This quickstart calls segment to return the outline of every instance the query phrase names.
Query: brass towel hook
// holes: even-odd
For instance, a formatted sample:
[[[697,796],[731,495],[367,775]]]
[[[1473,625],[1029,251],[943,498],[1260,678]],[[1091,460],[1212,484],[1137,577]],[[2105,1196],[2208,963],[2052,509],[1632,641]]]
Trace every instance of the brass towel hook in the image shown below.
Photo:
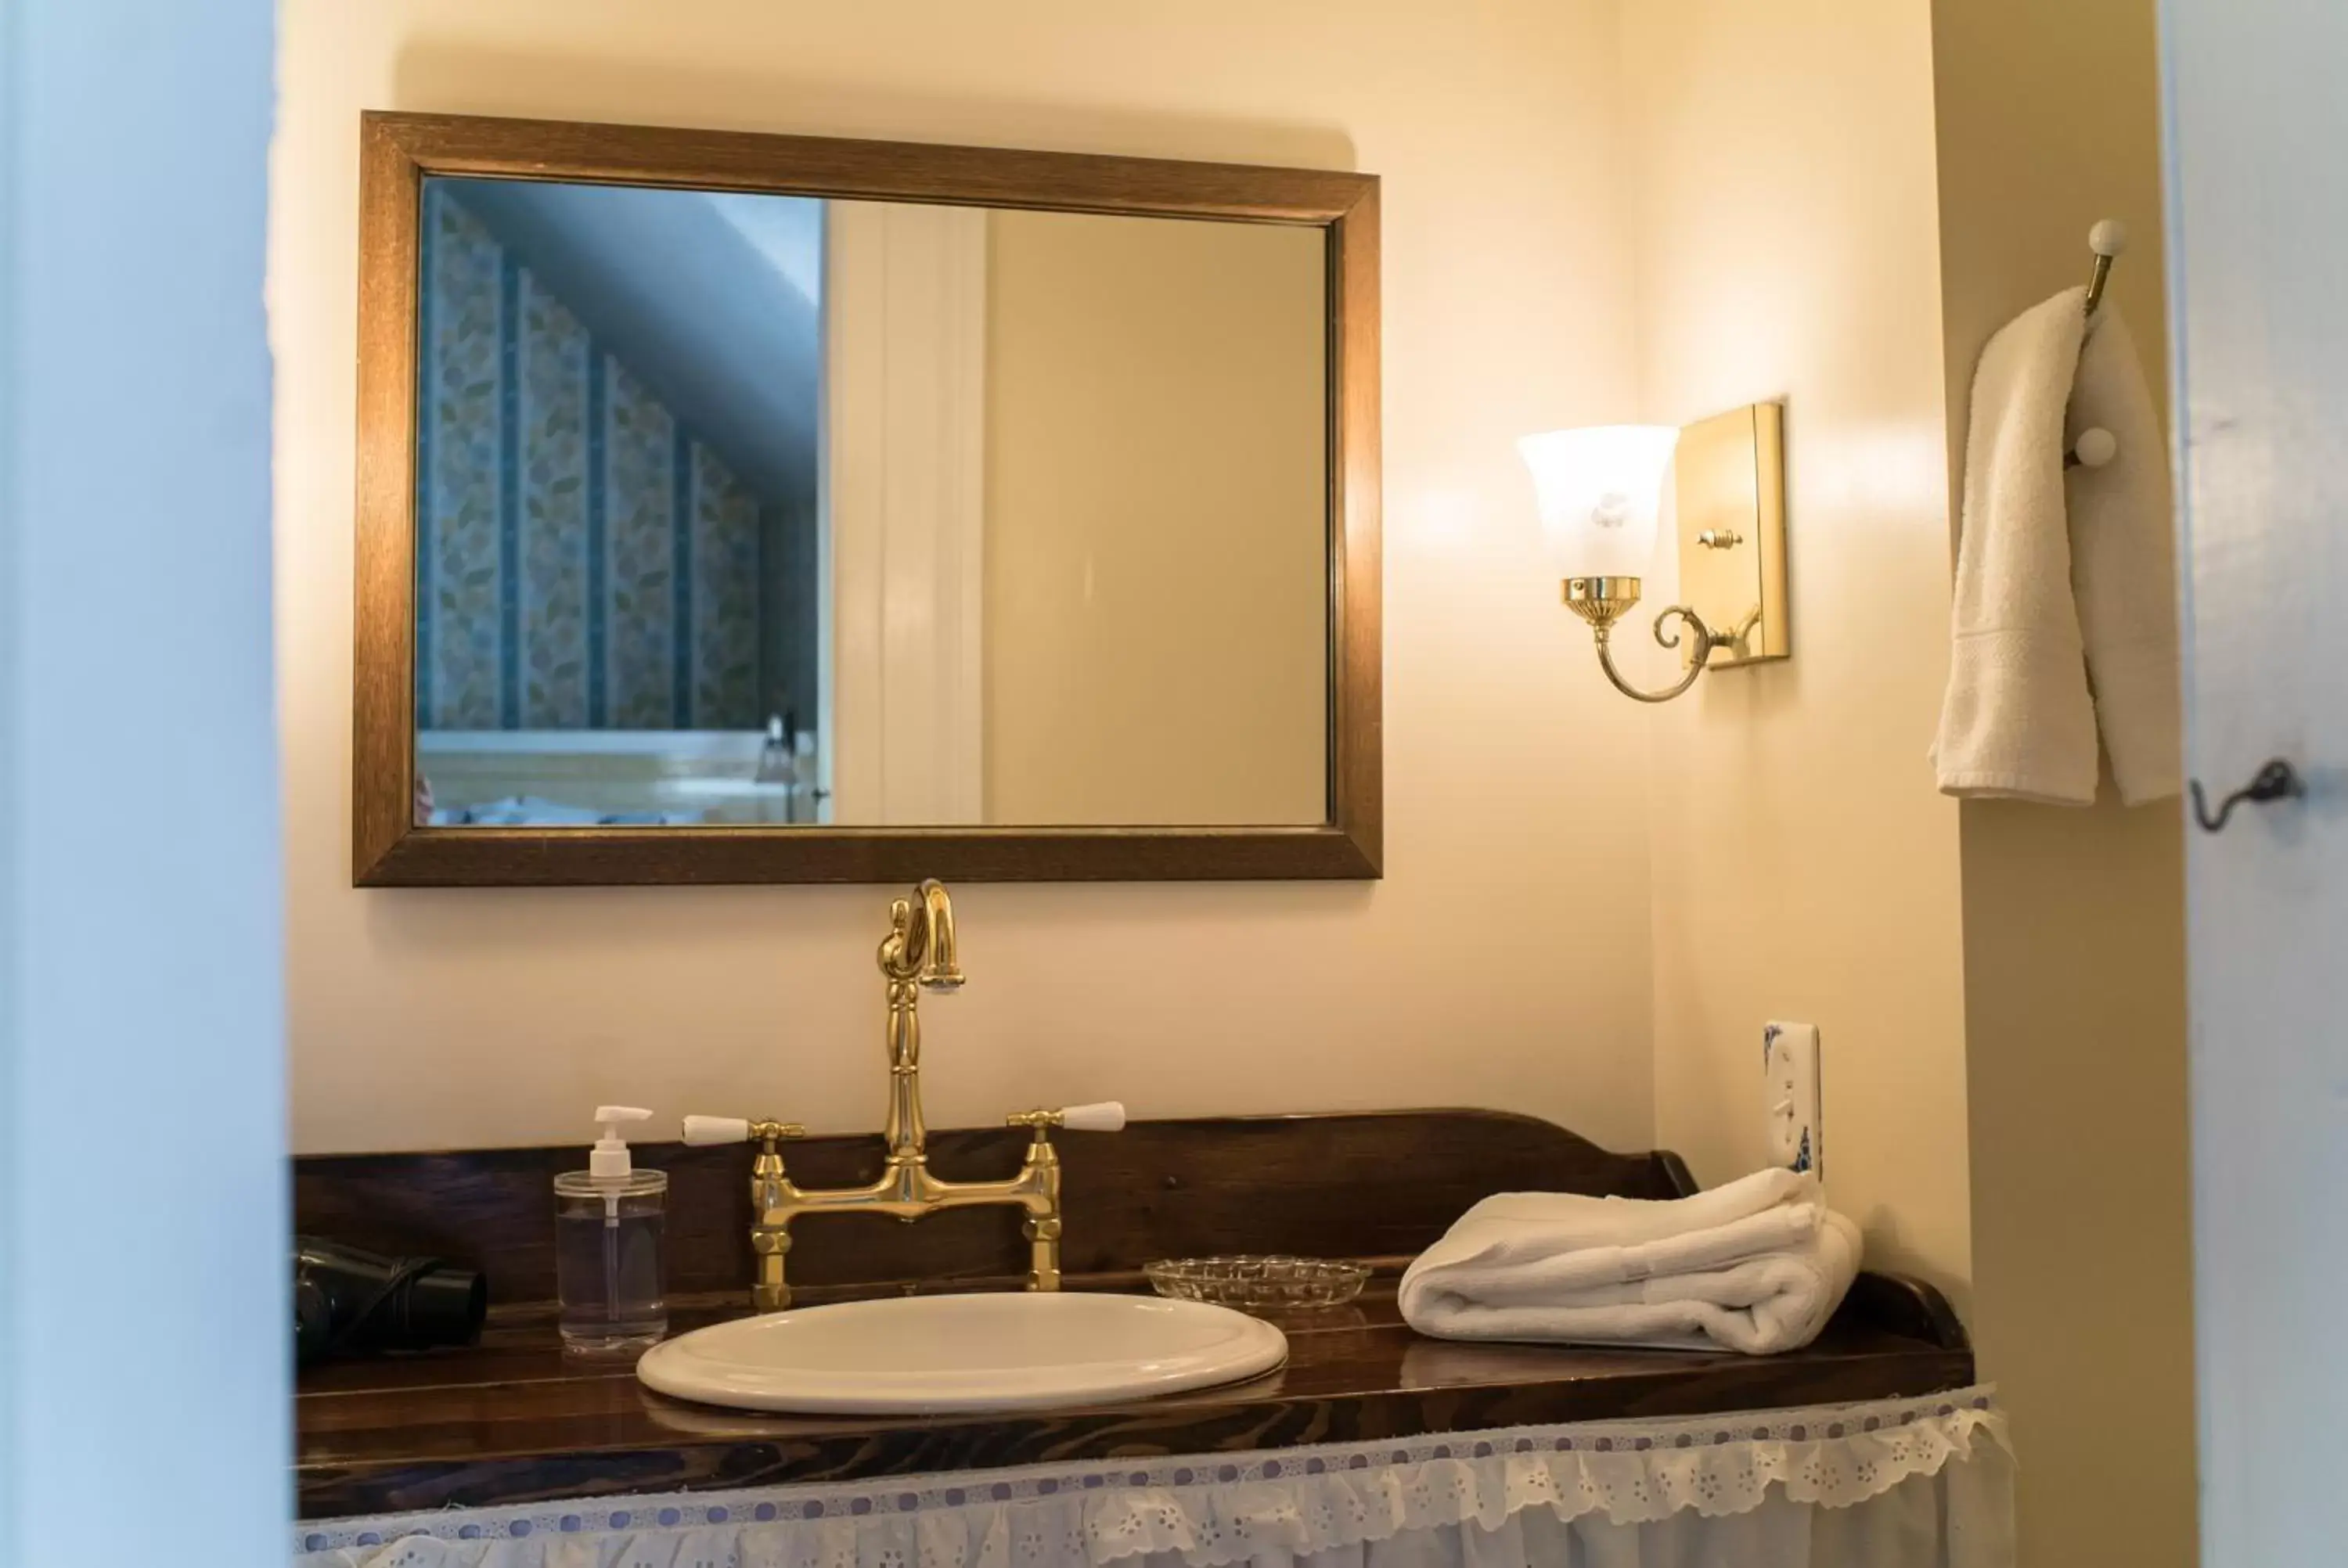
[[[2089,247],[2094,258],[2090,280],[2085,302],[2085,313],[2093,316],[2103,302],[2113,262],[2127,250],[2128,240],[2126,226],[2117,220],[2105,219],[2094,224],[2089,232]]]
[[[2095,261],[2085,301],[2085,313],[2091,324],[2104,300],[2113,263],[2127,250],[2127,235],[2124,223],[2107,218],[2096,222],[2090,231],[2088,243]],[[2117,440],[2110,430],[2099,426],[2084,429],[2065,457],[2065,468],[2099,468],[2111,462],[2117,454]]]
[[[2249,784],[2225,797],[2213,816],[2209,810],[2203,786],[2199,780],[2190,781],[2189,789],[2194,817],[2202,830],[2213,834],[2223,830],[2235,808],[2241,804],[2264,804],[2282,799],[2304,797],[2306,789],[2304,782],[2287,760],[2277,758],[2267,762]]]

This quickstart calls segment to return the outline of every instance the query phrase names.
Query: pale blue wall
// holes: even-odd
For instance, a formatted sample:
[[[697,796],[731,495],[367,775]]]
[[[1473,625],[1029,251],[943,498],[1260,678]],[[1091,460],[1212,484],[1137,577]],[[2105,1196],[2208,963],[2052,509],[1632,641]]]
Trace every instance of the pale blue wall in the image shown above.
[[[280,863],[271,642],[269,373],[262,294],[273,40],[271,0],[0,0],[0,1561],[14,1568],[251,1568],[287,1553],[289,1424]]]

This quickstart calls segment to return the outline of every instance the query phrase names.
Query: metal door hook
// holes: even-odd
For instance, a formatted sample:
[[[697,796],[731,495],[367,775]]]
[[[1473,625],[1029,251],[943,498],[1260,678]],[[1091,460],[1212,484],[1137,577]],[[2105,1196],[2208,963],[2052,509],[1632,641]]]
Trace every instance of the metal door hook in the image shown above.
[[[2262,804],[2282,799],[2302,797],[2306,793],[2305,784],[2290,762],[2278,758],[2267,762],[2249,784],[2224,798],[2213,816],[2209,811],[2202,784],[2196,779],[2189,784],[2192,810],[2198,825],[2208,833],[2222,831],[2236,806],[2245,803]]]

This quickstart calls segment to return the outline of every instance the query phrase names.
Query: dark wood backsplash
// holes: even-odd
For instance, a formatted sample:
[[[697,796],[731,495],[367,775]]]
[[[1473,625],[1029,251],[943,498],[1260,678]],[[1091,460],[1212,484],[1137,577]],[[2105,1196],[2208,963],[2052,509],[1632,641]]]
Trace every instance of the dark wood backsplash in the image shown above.
[[[1684,1166],[1670,1153],[1613,1154],[1568,1131],[1529,1117],[1480,1111],[1410,1112],[1136,1122],[1119,1134],[1056,1133],[1066,1168],[1065,1268],[1072,1276],[1128,1274],[1151,1259],[1234,1250],[1399,1260],[1425,1249],[1473,1202],[1497,1192],[1533,1189],[1663,1199],[1693,1191]],[[585,1163],[582,1146],[304,1157],[294,1162],[296,1229],[387,1253],[437,1255],[486,1271],[494,1304],[540,1303],[553,1296],[551,1178]],[[794,1226],[793,1284],[816,1290],[903,1281],[964,1282],[1020,1276],[1027,1265],[1016,1213],[1005,1208],[943,1212],[909,1226],[860,1214],[809,1216]],[[679,1296],[747,1289],[750,1148],[638,1144],[638,1163],[670,1173],[670,1290]],[[787,1146],[789,1171],[802,1186],[830,1187],[870,1182],[880,1173],[884,1149],[877,1135],[818,1137]],[[1012,1175],[1028,1134],[1008,1128],[938,1132],[930,1140],[934,1170],[951,1180]]]

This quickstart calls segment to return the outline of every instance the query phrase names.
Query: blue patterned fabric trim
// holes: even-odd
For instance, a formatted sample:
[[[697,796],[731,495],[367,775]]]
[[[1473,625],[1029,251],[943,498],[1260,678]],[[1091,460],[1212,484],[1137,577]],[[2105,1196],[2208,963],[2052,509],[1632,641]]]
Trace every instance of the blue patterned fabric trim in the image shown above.
[[[591,335],[588,363],[586,568],[588,723],[591,728],[602,728],[608,724],[607,655],[608,593],[606,552],[608,541],[608,456],[605,428],[608,416],[607,364],[603,349]]]
[[[498,323],[499,418],[499,724],[507,731],[520,728],[520,263],[509,251],[500,257]]]
[[[680,420],[673,426],[672,513],[673,528],[672,715],[677,728],[695,728],[694,674],[695,671],[693,538],[695,525],[694,445]]]
[[[432,635],[435,587],[432,549],[433,436],[438,410],[438,358],[434,330],[434,233],[440,197],[427,185],[422,196],[418,226],[417,373],[416,423],[415,579],[413,589],[416,608],[415,676],[416,728],[433,728]]]
[[[759,650],[767,640],[756,559],[758,497],[716,451],[681,429],[668,409],[466,206],[457,184],[427,181],[419,264],[417,509],[417,704],[419,726],[451,730],[759,728]]]

